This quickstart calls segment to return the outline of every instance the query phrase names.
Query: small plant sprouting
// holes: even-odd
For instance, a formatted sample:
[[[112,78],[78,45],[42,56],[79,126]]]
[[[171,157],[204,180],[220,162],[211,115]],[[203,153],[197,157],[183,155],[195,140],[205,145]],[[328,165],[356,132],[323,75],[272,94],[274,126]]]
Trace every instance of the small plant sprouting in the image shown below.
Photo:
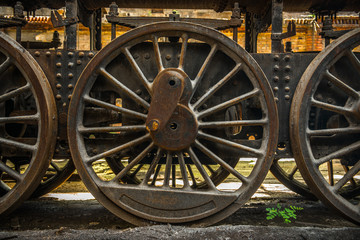
[[[290,208],[284,208],[282,211],[282,208],[280,204],[278,202],[277,207],[278,208],[267,208],[266,207],[267,215],[266,219],[269,220],[273,219],[276,217],[281,217],[283,218],[285,223],[291,223],[290,217],[291,218],[296,219],[297,215],[296,216],[296,211],[304,210],[302,209],[304,208],[294,206],[290,206]]]

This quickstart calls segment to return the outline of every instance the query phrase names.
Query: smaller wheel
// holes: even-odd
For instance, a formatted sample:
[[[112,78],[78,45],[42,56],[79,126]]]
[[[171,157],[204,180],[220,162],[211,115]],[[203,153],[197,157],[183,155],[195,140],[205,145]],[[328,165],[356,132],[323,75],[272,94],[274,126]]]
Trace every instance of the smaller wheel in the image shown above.
[[[358,196],[360,192],[360,94],[360,55],[359,51],[360,41],[360,29],[356,29],[336,40],[320,53],[311,63],[303,75],[296,90],[291,107],[290,122],[291,141],[295,159],[300,170],[307,184],[315,195],[329,206],[337,210],[351,220],[360,223],[360,200]]]
[[[274,160],[270,169],[271,173],[285,186],[296,193],[297,193],[309,199],[315,200],[317,199],[312,193],[310,189],[306,184],[294,159],[274,159]]]
[[[57,188],[61,185],[67,180],[69,179],[75,170],[74,162],[70,159],[53,159],[50,163],[49,167],[46,172],[41,181],[40,184],[31,196],[33,198],[37,198],[42,196],[52,191]]]
[[[44,74],[39,66],[29,53],[11,38],[0,32],[0,214],[8,213],[16,208],[20,203],[28,198],[35,190],[49,165],[49,161],[53,153],[56,138],[57,120],[54,98],[49,84]]]

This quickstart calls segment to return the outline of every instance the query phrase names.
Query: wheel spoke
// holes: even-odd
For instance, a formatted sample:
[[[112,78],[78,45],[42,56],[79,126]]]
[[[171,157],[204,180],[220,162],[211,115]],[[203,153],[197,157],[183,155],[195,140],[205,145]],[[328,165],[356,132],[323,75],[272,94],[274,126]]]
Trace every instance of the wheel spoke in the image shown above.
[[[141,184],[142,185],[146,185],[148,182],[151,176],[154,171],[155,167],[157,166],[162,154],[161,148],[158,148],[157,153],[155,158],[152,162]]]
[[[353,178],[360,170],[360,161],[358,161],[351,169],[347,171],[345,175],[334,185],[334,191],[336,192],[348,182],[348,181],[352,181],[352,184],[356,184]]]
[[[207,122],[203,122],[199,123],[199,129],[210,128],[222,128],[226,127],[243,126],[263,126],[267,124],[268,124],[268,119],[263,119],[259,120],[247,120],[229,121],[225,121]]]
[[[313,106],[320,108],[340,114],[347,116],[352,114],[352,112],[351,110],[344,107],[332,105],[332,104],[325,103],[314,99],[312,99],[311,102]]]
[[[230,173],[239,179],[243,184],[247,184],[250,182],[248,178],[244,176],[237,171],[222,159],[215,154],[197,140],[196,139],[195,145],[196,147],[209,157],[215,162],[225,169]]]
[[[157,36],[153,36],[152,40],[154,49],[155,56],[156,62],[158,68],[158,72],[160,72],[164,69],[161,56],[158,40],[158,37]]]
[[[0,75],[7,70],[10,66],[12,62],[10,58],[8,57],[0,66]]]
[[[17,181],[15,182],[20,182],[22,179],[22,177],[20,173],[14,170],[9,167],[4,163],[0,161],[0,170],[7,173],[9,176],[15,180]]]
[[[216,171],[209,166],[211,165],[206,165],[204,166],[208,169],[211,174],[214,174],[215,172]]]
[[[216,112],[224,109],[234,105],[249,98],[256,96],[261,91],[258,89],[257,89],[252,90],[252,91],[235,98],[232,99],[222,103],[203,111],[199,113],[198,118],[199,119],[203,118],[212,114],[216,113]]]
[[[21,94],[22,93],[23,93],[31,89],[31,86],[28,82],[25,86],[21,87],[9,92],[4,94],[0,96],[0,103],[1,103],[8,100]]]
[[[358,141],[348,146],[344,147],[343,148],[332,153],[324,157],[320,158],[316,160],[315,161],[316,165],[319,166],[324,163],[330,161],[330,160],[340,158],[340,157],[350,153],[360,148],[360,141]]]
[[[217,44],[215,44],[211,46],[211,48],[210,52],[204,62],[196,77],[192,83],[193,89],[193,93],[195,92],[205,73],[210,64],[211,61],[217,51],[218,47]]]
[[[103,101],[92,98],[89,96],[84,96],[84,101],[86,101],[88,103],[96,105],[107,109],[114,110],[114,111],[122,113],[122,114],[130,116],[141,119],[146,120],[147,116],[147,115],[131,110],[108,103]]]
[[[298,170],[298,166],[296,166],[298,165],[294,166],[292,170],[290,171],[289,176],[288,174],[289,179],[293,179],[295,174]]]
[[[9,186],[2,181],[0,179],[0,196],[2,196],[9,192],[11,189]],[[0,176],[1,178],[1,173]]]
[[[23,143],[8,139],[0,137],[0,144],[3,144],[8,146],[17,148],[25,150],[30,152],[34,152],[37,148],[36,145],[31,145]]]
[[[153,178],[151,184],[152,185],[154,186],[155,184],[161,169],[161,165],[158,165],[156,168]]]
[[[78,127],[78,131],[82,134],[101,133],[121,132],[134,132],[145,131],[146,129],[145,125],[134,125],[130,126],[120,126],[102,127],[88,127],[80,126]]]
[[[180,69],[184,69],[184,64],[187,50],[188,42],[188,35],[186,34],[185,33],[182,37],[182,44],[180,56],[179,63],[179,67]]]
[[[334,179],[333,168],[333,164],[332,160],[331,160],[327,162],[328,172],[329,182],[330,186],[333,186],[334,184]]]
[[[145,164],[139,164],[139,165],[130,175],[130,177],[135,177],[136,175],[141,169],[144,165]]]
[[[131,54],[129,50],[129,48],[124,48],[123,51],[122,51],[127,58],[131,65],[133,69],[134,70],[144,86],[147,90],[150,95],[152,95],[152,84],[149,82],[140,68]]]
[[[183,181],[183,188],[186,189],[190,187],[189,181],[188,179],[188,175],[186,169],[186,167],[183,154],[182,152],[178,152],[177,155],[178,155],[178,159],[181,173]]]
[[[137,103],[142,106],[146,109],[149,109],[150,105],[150,104],[140,97],[134,92],[119,81],[112,75],[105,70],[104,68],[100,68],[99,71],[99,73],[120,89],[125,93]]]
[[[60,173],[61,171],[61,169],[52,161],[50,161],[50,165],[54,168],[57,173]]]
[[[154,143],[151,143],[134,159],[123,169],[110,181],[113,182],[117,182],[124,177],[127,172],[129,171],[137,164],[151,151],[154,146]]]
[[[234,142],[221,138],[211,135],[202,132],[198,132],[198,137],[211,141],[217,143],[221,144],[238,149],[248,152],[255,155],[256,157],[260,157],[263,156],[263,152],[260,150],[253,148],[240,144]]]
[[[196,155],[193,151],[191,147],[189,149],[189,153],[192,160],[195,165],[205,181],[209,188],[209,189],[216,190],[217,190],[216,187],[210,178],[201,164],[201,163]]]
[[[327,78],[329,80],[339,88],[343,90],[344,92],[350,96],[355,97],[353,98],[358,99],[360,98],[360,94],[354,89],[348,85],[343,82],[332,74],[331,74],[328,69],[325,73],[325,75]]]
[[[175,188],[176,186],[176,166],[174,163],[172,166],[172,187]]]
[[[351,177],[350,182],[353,187],[356,187],[357,183],[356,183],[354,178],[352,178]],[[349,167],[345,165],[342,165],[345,172],[346,174],[349,170]]]
[[[195,103],[194,103],[193,107],[195,110],[199,107],[205,102],[217,91],[225,84],[235,75],[239,72],[240,69],[242,69],[242,64],[240,63],[238,63],[226,76],[213,86]]]
[[[16,116],[10,117],[0,117],[0,124],[9,123],[35,123],[39,121],[39,114],[35,114],[35,115]]]
[[[164,182],[163,186],[165,187],[169,187],[170,173],[171,172],[172,160],[173,158],[170,152],[167,152],[166,164],[165,169],[164,178]]]
[[[197,186],[196,179],[190,165],[188,165],[190,164],[186,165],[191,178],[192,179],[193,187],[196,187]]]
[[[345,128],[335,128],[325,129],[313,130],[307,129],[307,132],[308,136],[327,136],[336,135],[342,135],[356,133],[360,133],[360,127],[347,127]]]
[[[360,74],[360,61],[351,50],[347,50],[345,54],[346,54],[346,55],[349,59],[350,61],[355,67],[358,71]]]
[[[91,164],[96,161],[103,158],[110,156],[118,152],[131,147],[134,147],[144,142],[149,139],[150,139],[150,135],[148,134],[145,135],[132,141],[109,150],[102,153],[89,158],[83,160],[88,164]]]

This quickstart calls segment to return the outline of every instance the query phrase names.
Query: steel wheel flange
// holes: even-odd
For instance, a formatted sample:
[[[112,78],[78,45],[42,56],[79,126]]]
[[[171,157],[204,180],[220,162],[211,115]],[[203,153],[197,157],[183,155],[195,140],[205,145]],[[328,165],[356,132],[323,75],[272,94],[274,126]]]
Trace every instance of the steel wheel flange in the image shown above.
[[[146,225],[155,222],[163,222],[196,225],[208,225],[217,222],[230,215],[249,199],[260,185],[268,172],[276,145],[278,124],[277,112],[272,93],[266,78],[256,62],[238,45],[217,31],[197,25],[178,22],[169,22],[149,25],[132,30],[112,42],[99,52],[84,70],[75,88],[69,111],[68,126],[69,143],[75,165],[85,184],[98,201],[116,215],[136,225]],[[226,191],[215,185],[206,166],[221,166],[231,182],[235,187]],[[102,175],[95,170],[100,165],[106,165],[105,157],[120,158],[125,167],[117,173]],[[95,123],[87,118],[89,111],[102,112],[105,108],[108,112],[102,121]],[[242,120],[225,117],[231,107],[242,106]],[[242,173],[239,165],[247,163],[251,157],[254,164],[250,172]],[[121,180],[129,174],[141,181],[131,183]],[[207,186],[200,189],[190,187],[195,182],[205,182]],[[237,164],[230,164],[236,158]]]

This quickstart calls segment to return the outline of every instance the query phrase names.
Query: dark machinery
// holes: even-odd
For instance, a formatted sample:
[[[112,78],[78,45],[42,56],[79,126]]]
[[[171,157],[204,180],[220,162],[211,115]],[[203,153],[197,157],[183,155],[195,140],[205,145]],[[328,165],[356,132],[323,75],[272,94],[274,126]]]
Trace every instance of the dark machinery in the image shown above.
[[[360,125],[360,30],[334,32],[331,27],[331,20],[340,11],[360,11],[360,5],[357,0],[337,1],[318,0],[308,1],[283,0],[259,1],[216,0],[212,1],[100,1],[46,1],[37,0],[24,2],[2,1],[1,5],[14,7],[14,19],[0,19],[0,27],[17,26],[16,40],[21,44],[21,28],[24,24],[23,11],[33,11],[41,7],[56,9],[66,7],[66,18],[56,11],[51,12],[54,27],[65,27],[66,39],[61,50],[56,35],[51,43],[29,44],[26,50],[3,33],[0,34],[0,147],[1,151],[0,172],[0,214],[9,212],[32,194],[40,195],[51,190],[69,177],[74,168],[70,160],[58,163],[60,159],[73,159],[77,170],[85,184],[98,201],[116,215],[136,225],[145,225],[156,222],[205,226],[218,222],[233,213],[251,197],[261,184],[271,166],[275,175],[293,190],[310,197],[315,196],[353,221],[360,223],[360,145],[359,141]],[[324,19],[323,35],[327,46],[321,53],[295,53],[284,50],[283,39],[296,35],[296,25],[290,21],[287,32],[283,32],[283,11],[310,11]],[[218,12],[232,10],[232,19],[225,20],[181,18],[176,12],[164,18],[145,18],[119,17],[117,8],[213,9]],[[80,22],[90,28],[91,42],[89,51],[76,50],[76,25]],[[257,35],[272,25],[272,54],[256,54]],[[112,25],[112,42],[101,48],[101,10],[104,6],[110,8],[107,19]],[[243,24],[241,15],[245,16],[245,50],[237,44],[237,28]],[[281,159],[295,157],[296,165],[289,174],[281,168]],[[116,25],[123,25],[134,29],[116,39]],[[105,176],[95,171],[98,163],[109,165],[111,172]],[[215,29],[234,29],[234,42]],[[300,171],[308,186],[293,178]],[[242,165],[253,161],[253,168],[245,173]]]

